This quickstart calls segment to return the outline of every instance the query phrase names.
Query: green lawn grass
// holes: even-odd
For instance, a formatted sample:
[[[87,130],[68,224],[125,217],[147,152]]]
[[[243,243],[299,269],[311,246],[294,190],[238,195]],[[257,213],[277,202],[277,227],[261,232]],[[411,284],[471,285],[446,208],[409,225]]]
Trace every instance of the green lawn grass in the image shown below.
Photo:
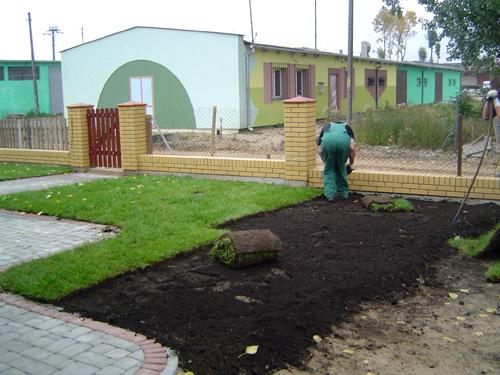
[[[72,168],[68,167],[43,166],[39,165],[27,164],[15,164],[2,162],[0,165],[0,181],[13,180],[24,178],[43,176],[50,175],[68,173],[72,172]]]
[[[467,257],[471,257],[475,256],[481,252],[489,243],[496,231],[500,228],[500,223],[494,229],[482,235],[477,238],[472,239],[459,237],[459,236],[449,240],[448,243],[459,251],[459,253]],[[500,261],[496,261],[486,272],[487,279],[494,280],[500,280]]]
[[[311,199],[322,194],[322,190],[310,188],[296,188],[288,186],[167,176],[135,176],[100,180],[38,191],[13,194],[0,197],[0,208],[111,225],[121,228],[121,233],[113,238],[108,238],[96,243],[89,243],[71,250],[11,267],[0,274],[0,287],[7,291],[20,294],[35,299],[54,301],[76,290],[90,286],[104,279],[128,270],[139,269],[170,256],[214,241],[226,231],[214,228],[219,224],[254,213],[294,204]]]

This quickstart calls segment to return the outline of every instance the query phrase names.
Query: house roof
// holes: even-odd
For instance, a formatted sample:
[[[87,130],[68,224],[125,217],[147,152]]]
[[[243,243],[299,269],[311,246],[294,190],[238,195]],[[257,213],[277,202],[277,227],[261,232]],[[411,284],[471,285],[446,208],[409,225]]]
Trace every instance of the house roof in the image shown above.
[[[210,31],[194,30],[183,29],[167,28],[156,27],[142,26],[135,26],[130,28],[119,31],[93,40],[61,51],[62,52],[68,51],[78,47],[98,41],[107,38],[111,36],[130,31],[136,29],[145,29],[164,30],[188,32],[207,33],[217,34],[224,35],[230,35],[243,37],[243,35],[239,34],[219,32]]]
[[[423,62],[397,61],[364,57],[358,56],[353,56],[353,59],[367,61],[382,64],[391,64],[401,66],[405,66],[421,67],[431,69],[437,69],[457,71],[465,71],[463,67],[450,64],[443,64]],[[306,53],[316,55],[336,56],[345,58],[347,59],[348,55],[344,54],[322,51],[315,49],[303,47],[299,48],[294,48],[279,46],[245,42],[247,44],[251,47],[273,50],[286,51],[293,53]]]

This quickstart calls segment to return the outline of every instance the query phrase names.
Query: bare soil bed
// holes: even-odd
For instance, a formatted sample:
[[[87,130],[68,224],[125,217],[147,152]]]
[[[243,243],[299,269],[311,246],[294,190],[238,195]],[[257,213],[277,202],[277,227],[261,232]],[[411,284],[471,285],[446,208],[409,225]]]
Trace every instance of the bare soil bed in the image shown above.
[[[229,230],[269,229],[282,240],[283,249],[279,260],[236,270],[210,260],[209,247],[197,249],[143,270],[111,279],[58,302],[65,310],[141,333],[177,351],[182,369],[200,375],[278,374],[282,375],[317,374],[391,374],[500,373],[498,346],[500,342],[500,318],[492,309],[500,310],[500,284],[487,284],[483,274],[487,263],[477,260],[460,260],[446,241],[454,236],[475,237],[493,228],[500,220],[500,207],[492,203],[467,206],[457,223],[451,224],[459,207],[458,203],[413,200],[415,212],[393,213],[367,211],[360,203],[361,195],[352,194],[347,201],[332,203],[319,199],[296,206],[241,219],[223,226]],[[243,354],[248,346],[258,346],[256,354]],[[449,292],[457,293],[458,299],[450,298]]]

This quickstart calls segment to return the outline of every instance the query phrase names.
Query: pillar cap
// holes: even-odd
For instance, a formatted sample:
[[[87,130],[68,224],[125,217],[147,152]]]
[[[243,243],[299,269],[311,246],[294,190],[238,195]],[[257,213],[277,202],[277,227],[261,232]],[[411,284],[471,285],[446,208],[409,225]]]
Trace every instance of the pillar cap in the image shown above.
[[[299,96],[292,98],[283,101],[284,104],[291,103],[295,104],[298,103],[315,103],[318,101],[315,99]]]
[[[83,107],[87,108],[91,107],[90,108],[94,107],[94,105],[82,103],[78,103],[74,104],[66,106],[66,108],[83,108]]]
[[[118,107],[122,107],[139,106],[145,106],[148,104],[146,103],[131,101],[123,103],[119,104],[118,103]]]

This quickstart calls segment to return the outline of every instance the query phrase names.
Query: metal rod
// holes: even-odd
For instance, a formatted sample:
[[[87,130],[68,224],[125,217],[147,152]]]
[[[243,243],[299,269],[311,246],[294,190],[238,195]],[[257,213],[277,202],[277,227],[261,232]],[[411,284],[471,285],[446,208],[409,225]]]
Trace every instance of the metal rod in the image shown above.
[[[353,58],[353,0],[349,0],[349,15],[348,38],[348,60],[347,83],[347,106],[346,121],[348,125],[351,125],[352,113],[352,94],[353,90],[352,85]]]

